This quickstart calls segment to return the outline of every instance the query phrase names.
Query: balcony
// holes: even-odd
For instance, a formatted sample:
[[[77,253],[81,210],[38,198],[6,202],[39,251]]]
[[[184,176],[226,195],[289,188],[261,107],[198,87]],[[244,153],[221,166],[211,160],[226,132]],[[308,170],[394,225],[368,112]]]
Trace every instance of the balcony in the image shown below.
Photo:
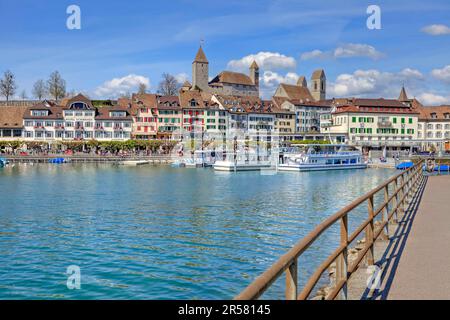
[[[378,121],[378,127],[381,128],[392,128],[393,126],[392,122],[390,121]]]

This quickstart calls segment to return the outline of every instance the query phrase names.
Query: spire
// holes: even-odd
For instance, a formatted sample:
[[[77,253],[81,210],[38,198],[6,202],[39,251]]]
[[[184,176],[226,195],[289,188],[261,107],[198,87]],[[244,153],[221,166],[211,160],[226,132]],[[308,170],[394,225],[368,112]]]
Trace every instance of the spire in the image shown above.
[[[299,86],[307,88],[307,82],[305,76],[300,76],[297,82],[297,86]]]
[[[250,69],[259,69],[259,67],[255,60],[253,60],[253,62],[250,67]]]
[[[194,62],[204,63],[208,63],[208,61],[204,52],[201,45],[200,46],[194,60]]]
[[[404,86],[402,86],[402,91],[401,89],[400,95],[398,99],[399,101],[404,102],[402,101],[407,101],[409,100]]]

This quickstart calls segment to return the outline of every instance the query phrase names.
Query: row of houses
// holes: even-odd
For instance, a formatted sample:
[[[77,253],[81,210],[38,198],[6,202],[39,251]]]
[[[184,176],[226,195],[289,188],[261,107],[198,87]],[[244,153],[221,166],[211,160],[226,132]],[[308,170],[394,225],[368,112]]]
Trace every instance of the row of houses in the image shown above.
[[[312,73],[309,86],[305,76],[300,76],[296,84],[280,84],[270,101],[259,98],[259,68],[255,60],[250,66],[248,74],[224,71],[209,80],[209,62],[201,46],[192,63],[192,83],[185,81],[177,96],[163,96],[155,94],[133,94],[131,98],[123,98],[116,101],[94,102],[81,94],[58,102],[48,101],[0,106],[0,140],[46,141],[50,142],[64,140],[120,140],[137,139],[141,140],[173,138],[174,134],[195,132],[222,133],[237,129],[250,133],[256,133],[264,131],[279,135],[282,140],[330,140],[337,143],[345,143],[368,148],[389,147],[395,149],[407,148],[413,146],[427,148],[431,145],[443,147],[450,138],[450,106],[425,107],[416,99],[409,99],[403,87],[398,99],[374,99],[352,98],[326,99],[326,71],[319,69]]]
[[[275,97],[271,100],[262,100],[256,97],[246,96],[226,96],[206,93],[201,91],[181,90],[179,96],[163,96],[155,94],[133,94],[131,99],[119,99],[114,106],[95,107],[89,99],[81,94],[57,103],[50,101],[43,101],[30,106],[18,106],[0,107],[0,140],[48,141],[87,140],[93,139],[101,141],[139,139],[137,140],[171,139],[175,133],[200,131],[210,133],[224,133],[231,129],[238,129],[251,133],[267,131],[278,135],[284,140],[305,139],[326,140],[366,147],[404,147],[445,143],[450,139],[450,106],[426,107],[415,99],[396,100],[392,99],[367,99],[355,98],[324,100],[318,102]]]

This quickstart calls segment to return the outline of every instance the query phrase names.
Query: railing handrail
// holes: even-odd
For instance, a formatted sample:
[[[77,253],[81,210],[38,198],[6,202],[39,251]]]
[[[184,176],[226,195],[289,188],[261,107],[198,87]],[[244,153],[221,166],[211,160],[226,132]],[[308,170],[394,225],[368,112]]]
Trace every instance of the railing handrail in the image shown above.
[[[391,200],[408,184],[412,177],[405,181],[404,177],[421,168],[423,159],[414,166],[394,176],[372,190],[361,196],[322,222],[312,231],[298,242],[285,254],[261,275],[254,280],[248,287],[235,297],[236,300],[249,300],[258,298],[295,262],[298,257],[310,247],[319,236],[340,220],[347,217],[348,213],[366,201],[373,199],[374,195],[386,188],[393,182],[397,182],[399,178],[402,178],[402,185],[397,187],[393,195],[387,197],[382,206],[378,209],[372,208],[372,217],[367,220],[351,234],[350,238],[355,239],[359,234],[363,232],[365,227],[371,223],[376,216],[386,208]],[[331,254],[321,267],[332,258],[341,254],[344,249],[341,245],[337,250]],[[347,230],[347,243],[345,249],[350,243]],[[404,195],[402,200],[397,203],[397,208],[404,199]],[[317,281],[309,285],[311,286],[317,284]],[[301,298],[307,298],[309,294],[305,296],[301,296]],[[328,266],[335,260],[336,259],[332,259]]]

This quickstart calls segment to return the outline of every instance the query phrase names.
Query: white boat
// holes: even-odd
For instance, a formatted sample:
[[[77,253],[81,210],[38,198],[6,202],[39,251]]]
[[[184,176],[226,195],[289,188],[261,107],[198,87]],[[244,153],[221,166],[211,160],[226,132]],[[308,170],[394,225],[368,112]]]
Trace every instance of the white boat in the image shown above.
[[[253,150],[246,150],[242,151],[238,151],[236,154],[236,158],[234,157],[235,153],[227,153],[225,160],[217,161],[214,164],[214,170],[219,171],[227,171],[231,172],[244,171],[258,171],[266,169],[273,168],[275,162],[272,162],[269,157],[268,157],[263,154],[258,156],[258,154]]]
[[[219,171],[237,172],[238,171],[259,171],[264,169],[268,169],[272,167],[272,163],[270,161],[250,162],[232,161],[226,160],[224,161],[216,161],[214,165],[214,170]]]
[[[186,168],[196,168],[209,167],[213,166],[216,161],[216,159],[221,158],[222,158],[222,154],[221,152],[217,152],[213,150],[197,150],[193,153],[192,158],[186,158],[182,160]]]
[[[362,152],[356,151],[315,151],[311,148],[305,153],[300,153],[294,154],[290,153],[284,154],[281,162],[278,166],[278,171],[295,171],[299,172],[306,171],[344,170],[351,169],[363,169],[367,168],[367,164],[363,160]]]

